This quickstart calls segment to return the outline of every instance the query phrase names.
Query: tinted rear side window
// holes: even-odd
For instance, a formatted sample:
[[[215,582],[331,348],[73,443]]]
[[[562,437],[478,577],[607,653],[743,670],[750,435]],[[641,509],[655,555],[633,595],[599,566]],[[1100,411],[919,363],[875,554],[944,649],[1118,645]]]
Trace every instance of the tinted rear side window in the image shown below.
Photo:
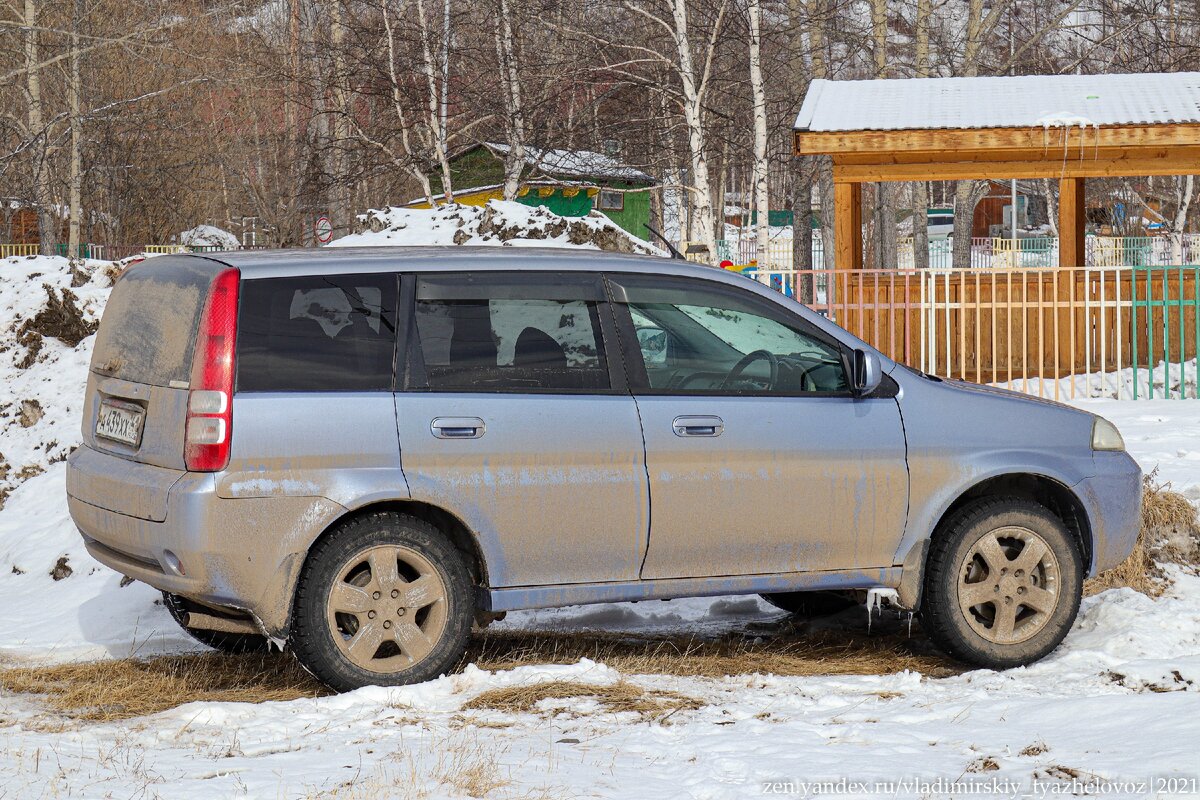
[[[92,368],[97,373],[143,384],[167,386],[173,381],[189,382],[196,327],[212,280],[225,266],[200,258],[163,256],[153,258],[132,267],[117,281],[107,303],[93,353]]]
[[[428,387],[435,391],[503,391],[608,390],[611,385],[602,341],[599,311],[601,292],[597,278],[547,276],[531,273],[526,276],[487,273],[469,276],[429,276],[417,281],[415,320]]]
[[[358,275],[314,276],[244,280],[241,287],[238,334],[237,390],[244,392],[290,391],[335,392],[392,390],[393,382],[398,284],[396,275]]]

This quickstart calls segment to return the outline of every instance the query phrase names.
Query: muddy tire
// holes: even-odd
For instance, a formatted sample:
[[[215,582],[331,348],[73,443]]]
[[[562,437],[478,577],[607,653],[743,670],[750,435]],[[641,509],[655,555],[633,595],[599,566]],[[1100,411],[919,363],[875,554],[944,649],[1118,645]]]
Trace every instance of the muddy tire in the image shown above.
[[[203,629],[195,629],[186,627],[183,622],[185,616],[192,609],[187,600],[179,595],[163,592],[163,603],[173,618],[187,634],[197,641],[209,647],[228,654],[265,653],[270,649],[266,637],[259,635],[233,633]]]
[[[798,617],[807,618],[817,618],[835,614],[858,604],[853,594],[833,591],[808,591],[802,592],[767,593],[759,596],[765,601],[779,609]]]
[[[1035,662],[1054,650],[1067,634],[1076,617],[1080,603],[1084,570],[1078,545],[1061,520],[1044,507],[1032,501],[1013,497],[976,500],[957,511],[933,537],[927,562],[920,611],[921,623],[935,644],[957,659],[984,668],[1005,669]]]
[[[464,558],[436,527],[422,520],[398,513],[378,512],[350,520],[327,535],[312,550],[302,572],[296,594],[290,645],[300,663],[322,682],[340,692],[371,685],[392,686],[424,682],[455,670],[463,660],[474,614],[473,587]]]

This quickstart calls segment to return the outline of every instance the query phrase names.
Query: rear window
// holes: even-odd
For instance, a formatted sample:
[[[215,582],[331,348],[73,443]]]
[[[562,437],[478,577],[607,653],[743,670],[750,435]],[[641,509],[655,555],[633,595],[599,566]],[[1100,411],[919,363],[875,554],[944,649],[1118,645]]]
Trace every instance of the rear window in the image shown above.
[[[316,392],[391,391],[393,384],[398,280],[395,275],[368,274],[243,280],[240,291],[237,366],[237,390],[243,392],[303,391]]]
[[[100,374],[139,383],[162,386],[189,381],[195,332],[211,280],[225,267],[218,263],[198,258],[162,256],[150,259],[129,269],[117,282],[107,302],[92,358],[92,370]]]

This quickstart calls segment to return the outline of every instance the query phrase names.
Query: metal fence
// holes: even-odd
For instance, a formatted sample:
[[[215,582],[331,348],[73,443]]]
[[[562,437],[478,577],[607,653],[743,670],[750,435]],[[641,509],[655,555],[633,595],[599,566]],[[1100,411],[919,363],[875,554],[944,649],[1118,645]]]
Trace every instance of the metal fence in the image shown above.
[[[1200,234],[1178,234],[1150,237],[1117,237],[1087,236],[1085,240],[1085,265],[1098,267],[1153,266],[1200,263]],[[1058,239],[1054,237],[1031,237],[1014,240],[1006,238],[972,238],[970,249],[970,267],[979,269],[992,268],[1048,268],[1056,266],[1058,261]],[[738,264],[759,263],[757,241],[750,235],[735,239],[718,240],[715,261],[728,260]],[[789,236],[780,236],[769,240],[767,255],[760,265],[772,269],[788,270],[793,268],[793,239]],[[929,268],[941,270],[953,268],[953,239],[931,239],[928,244]],[[897,265],[898,269],[912,269],[916,267],[912,238],[898,239]],[[823,265],[824,252],[820,231],[813,231],[812,265]]]
[[[1200,266],[1099,266],[921,270],[755,270],[746,274],[792,298],[809,300],[807,304],[898,361],[939,376],[996,384],[1055,400],[1105,396],[1120,399],[1155,398],[1200,398],[1196,377],[1196,357],[1200,349]]]

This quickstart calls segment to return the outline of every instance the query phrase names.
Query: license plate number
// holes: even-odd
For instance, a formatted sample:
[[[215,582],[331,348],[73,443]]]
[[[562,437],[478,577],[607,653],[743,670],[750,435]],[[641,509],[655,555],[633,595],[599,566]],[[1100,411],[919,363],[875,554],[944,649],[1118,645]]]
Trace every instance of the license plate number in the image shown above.
[[[99,411],[95,428],[96,436],[130,445],[135,447],[139,444],[144,420],[144,410],[137,406],[113,401],[102,401]]]

